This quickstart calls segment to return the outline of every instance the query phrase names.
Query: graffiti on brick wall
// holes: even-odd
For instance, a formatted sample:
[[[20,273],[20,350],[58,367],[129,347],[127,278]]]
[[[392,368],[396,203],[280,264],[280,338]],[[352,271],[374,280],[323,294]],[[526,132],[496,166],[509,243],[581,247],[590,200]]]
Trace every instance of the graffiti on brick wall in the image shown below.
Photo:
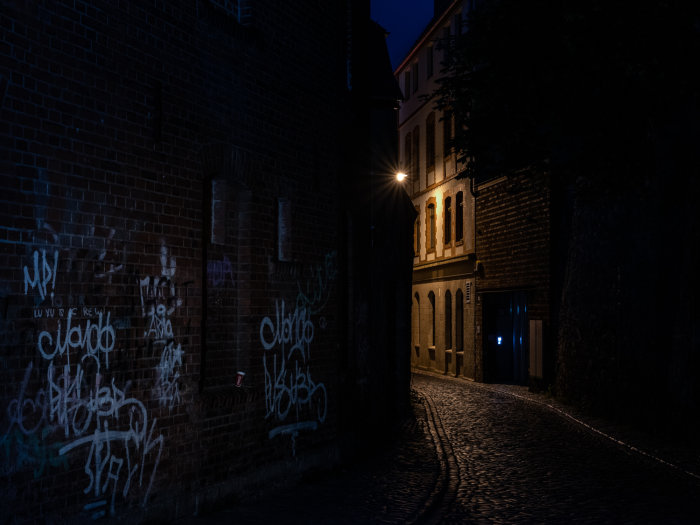
[[[149,499],[164,447],[164,437],[157,429],[157,419],[150,416],[143,401],[133,395],[131,381],[117,380],[109,370],[113,356],[120,351],[119,332],[125,323],[114,323],[112,308],[89,306],[62,306],[72,302],[55,294],[58,279],[76,277],[61,273],[61,251],[39,249],[30,251],[20,269],[22,278],[18,294],[33,298],[34,306],[30,313],[33,329],[26,339],[36,355],[23,368],[22,378],[0,417],[0,474],[10,474],[30,469],[37,479],[56,469],[66,470],[78,460],[85,479],[82,492],[87,501],[82,509],[93,518],[115,514],[119,500],[135,499],[145,506]],[[176,263],[163,242],[160,253],[160,275],[136,279],[144,318],[144,336],[160,354],[155,370],[152,393],[162,406],[173,407],[180,402],[180,373],[184,352],[173,334],[171,315],[181,305],[183,288],[175,283]],[[16,328],[7,307],[10,290],[3,288],[0,309],[3,333]],[[123,264],[108,263],[94,277],[105,279],[123,269]],[[20,344],[19,336],[11,338],[7,335],[2,341]]]
[[[297,281],[297,285],[298,291],[296,303],[298,308],[306,308],[312,314],[319,314],[325,307],[331,294],[333,284],[337,277],[337,251],[326,254],[323,263],[311,267],[310,271],[311,275],[304,281]]]
[[[222,260],[209,260],[207,263],[207,273],[208,285],[212,287],[220,287],[230,283],[234,284],[235,279],[231,262],[225,254]]]
[[[298,293],[295,302],[289,307],[283,298],[275,301],[275,314],[262,318],[259,334],[263,350],[263,362],[266,411],[266,418],[274,421],[276,425],[268,434],[270,439],[281,434],[291,436],[293,456],[296,452],[296,439],[301,431],[314,430],[325,421],[327,414],[327,391],[324,383],[314,380],[311,370],[311,349],[316,329],[311,316],[321,313],[327,304],[337,275],[337,252],[331,252],[324,257],[324,263],[311,267],[310,276],[304,282],[297,280]],[[325,318],[321,317],[319,323],[323,329],[326,324]]]
[[[24,284],[24,291],[25,295],[32,291],[38,292],[38,303],[43,302],[47,296],[54,297],[55,281],[58,263],[58,250],[54,251],[53,256],[47,256],[46,250],[41,250],[41,256],[38,250],[33,251],[32,264],[23,266]]]
[[[268,433],[270,438],[279,434],[290,435],[292,439],[292,450],[295,455],[296,438],[301,430],[314,430],[325,421],[327,408],[327,396],[325,384],[313,380],[309,364],[311,347],[314,336],[314,326],[306,309],[297,307],[287,312],[284,300],[277,300],[274,318],[264,317],[260,325],[260,338],[263,349],[263,362],[265,386],[266,417],[280,424]],[[290,415],[294,421],[290,421]]]
[[[139,279],[139,288],[142,314],[146,320],[146,328],[144,332],[144,338],[150,341],[155,349],[161,352],[160,361],[156,368],[156,381],[153,391],[153,395],[159,402],[161,406],[167,406],[170,410],[180,403],[181,399],[179,379],[183,353],[181,346],[175,340],[170,316],[184,303],[175,280],[177,266],[175,258],[169,255],[167,247],[163,241],[160,252],[160,275],[146,277]]]

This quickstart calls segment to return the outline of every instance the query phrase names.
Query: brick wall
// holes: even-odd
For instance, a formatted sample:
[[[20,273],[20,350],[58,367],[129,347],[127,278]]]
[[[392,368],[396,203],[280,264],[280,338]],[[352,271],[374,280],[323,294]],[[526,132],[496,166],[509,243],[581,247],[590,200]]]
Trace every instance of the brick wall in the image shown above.
[[[550,192],[547,175],[520,175],[501,179],[479,185],[476,201],[476,250],[479,268],[476,280],[477,297],[475,346],[476,350],[476,378],[483,380],[485,367],[483,335],[484,317],[483,298],[485,293],[522,291],[526,294],[527,318],[542,320],[546,329],[550,322]],[[552,359],[551,348],[547,348],[548,358]]]
[[[17,522],[77,521],[106,516],[182,515],[229,493],[336,456],[333,440],[337,426],[338,243],[336,233],[340,216],[336,185],[343,90],[344,9],[316,2],[255,2],[250,26],[242,26],[207,0],[172,2],[13,2],[0,13],[0,142],[2,151],[0,209],[0,485],[3,496],[0,507]],[[279,260],[279,235],[285,236],[289,254]],[[240,388],[235,386],[238,371],[246,373]],[[289,206],[280,213],[280,198]]]

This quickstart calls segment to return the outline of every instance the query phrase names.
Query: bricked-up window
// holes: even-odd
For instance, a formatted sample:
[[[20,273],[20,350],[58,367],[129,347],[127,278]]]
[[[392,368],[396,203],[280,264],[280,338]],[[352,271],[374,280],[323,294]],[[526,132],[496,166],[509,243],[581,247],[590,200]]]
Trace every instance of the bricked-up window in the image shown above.
[[[436,205],[434,197],[428,203],[426,207],[426,252],[434,252],[436,244]]]
[[[431,45],[427,47],[426,54],[426,67],[427,71],[426,74],[426,78],[431,78],[434,73],[434,47],[435,46]]]
[[[445,348],[449,350],[452,346],[452,297],[451,293],[448,289],[445,294],[445,320],[444,324],[445,328]]]
[[[430,316],[431,321],[429,346],[435,347],[435,295],[431,290],[428,295],[430,306]]]
[[[456,242],[463,242],[463,223],[464,219],[463,212],[463,192],[459,191],[456,196],[455,211],[455,236]]]
[[[412,158],[412,163],[411,174],[420,185],[420,135],[419,128],[420,127],[416,126],[413,131],[412,135],[413,139]]]
[[[252,24],[252,0],[208,0],[211,4],[227,15],[233,18],[242,25],[247,26]]]
[[[413,93],[416,93],[418,91],[419,83],[419,63],[417,62],[413,65],[412,69],[413,73],[412,86]]]
[[[226,179],[211,179],[211,236],[210,240],[211,244],[221,245],[225,244],[226,234]]]
[[[435,165],[435,115],[432,111],[428,116],[426,120],[426,168],[427,172],[434,171]],[[427,185],[429,186],[431,182],[435,182],[434,181],[427,181]]]
[[[452,112],[446,112],[443,117],[443,153],[444,157],[448,157],[452,153],[453,149],[453,116]]]
[[[416,207],[417,216],[414,222],[413,242],[414,250],[414,255],[419,257],[420,253],[420,208]]]
[[[444,242],[446,245],[452,243],[452,201],[451,197],[447,197],[444,202]]]
[[[463,343],[464,336],[463,329],[463,314],[464,310],[463,301],[463,295],[461,289],[458,289],[455,295],[455,320],[456,336],[455,347],[456,351],[462,351],[464,346]]]
[[[404,90],[403,94],[405,99],[407,100],[410,98],[411,94],[411,74],[410,70],[406,70],[404,73]]]

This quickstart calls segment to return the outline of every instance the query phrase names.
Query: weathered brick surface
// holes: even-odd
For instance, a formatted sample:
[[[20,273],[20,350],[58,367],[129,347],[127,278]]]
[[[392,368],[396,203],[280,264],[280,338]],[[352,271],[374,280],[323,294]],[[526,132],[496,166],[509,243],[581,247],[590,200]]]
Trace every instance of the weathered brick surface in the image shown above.
[[[477,332],[484,326],[483,293],[521,290],[526,293],[527,313],[529,319],[541,319],[546,327],[550,322],[550,192],[548,177],[542,174],[513,176],[480,185],[476,202],[476,248],[479,267],[476,280],[477,298],[476,318]],[[484,360],[483,337],[478,332],[475,340],[476,349],[476,379],[484,379]]]
[[[16,522],[72,522],[102,516],[157,516],[163,519],[192,511],[216,498],[333,456],[332,440],[337,430],[338,239],[339,207],[336,186],[343,92],[344,8],[336,4],[254,2],[253,25],[244,27],[207,1],[127,2],[11,2],[0,12],[0,182],[0,475],[1,509]],[[291,261],[278,261],[278,198],[291,201]],[[212,213],[211,189],[226,205]],[[238,370],[246,373],[241,388],[234,387]],[[212,242],[212,216],[215,234],[224,242]],[[226,181],[224,190],[211,181]]]

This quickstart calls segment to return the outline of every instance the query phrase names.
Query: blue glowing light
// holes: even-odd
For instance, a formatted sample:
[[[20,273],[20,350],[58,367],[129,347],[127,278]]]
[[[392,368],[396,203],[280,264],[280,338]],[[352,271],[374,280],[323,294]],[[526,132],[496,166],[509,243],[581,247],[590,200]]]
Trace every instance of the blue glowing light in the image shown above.
[[[502,338],[503,337],[499,336],[497,338],[497,344],[500,345],[502,344]]]

